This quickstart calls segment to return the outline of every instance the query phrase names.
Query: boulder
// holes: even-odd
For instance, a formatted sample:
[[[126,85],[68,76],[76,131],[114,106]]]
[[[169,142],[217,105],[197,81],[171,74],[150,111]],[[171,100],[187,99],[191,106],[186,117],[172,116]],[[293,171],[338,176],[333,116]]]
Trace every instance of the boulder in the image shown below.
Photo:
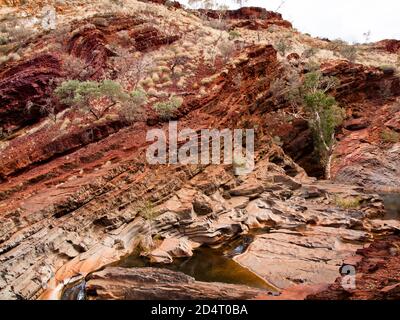
[[[203,194],[197,194],[194,198],[192,203],[193,205],[194,212],[199,215],[206,215],[213,212],[213,204],[211,199],[207,196]]]
[[[169,239],[164,239],[160,246],[154,250],[149,253],[148,256],[151,262],[160,263],[166,263],[164,264],[172,263],[173,258],[189,257],[193,255],[191,243],[187,239],[183,238],[167,238]]]
[[[146,268],[107,268],[102,271],[90,275],[86,287],[86,295],[89,299],[104,300],[241,300],[256,299],[262,296],[271,296],[272,294],[265,290],[253,288],[241,285],[217,283],[209,283],[197,281],[193,278],[182,273],[171,271],[166,269]]]

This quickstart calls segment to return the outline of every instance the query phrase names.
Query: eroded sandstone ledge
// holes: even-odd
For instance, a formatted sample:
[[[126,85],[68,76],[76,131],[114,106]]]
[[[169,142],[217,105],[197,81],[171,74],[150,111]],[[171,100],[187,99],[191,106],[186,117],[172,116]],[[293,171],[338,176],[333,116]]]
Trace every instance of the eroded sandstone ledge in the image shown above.
[[[86,295],[87,299],[107,300],[243,300],[256,299],[262,296],[273,295],[270,292],[241,285],[237,285],[218,283],[211,283],[195,281],[195,279],[184,274],[164,269],[148,268],[135,268],[131,269],[121,268],[107,268],[102,271],[94,273],[90,276],[86,285]]]

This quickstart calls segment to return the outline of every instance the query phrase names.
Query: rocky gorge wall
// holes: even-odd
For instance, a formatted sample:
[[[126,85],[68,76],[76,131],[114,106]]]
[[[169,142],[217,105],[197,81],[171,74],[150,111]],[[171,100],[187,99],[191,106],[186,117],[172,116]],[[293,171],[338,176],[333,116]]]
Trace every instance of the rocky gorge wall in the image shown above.
[[[281,66],[286,57],[280,57],[271,44],[248,41],[237,47],[228,61],[218,58],[213,70],[205,61],[205,56],[189,56],[189,63],[196,67],[182,89],[176,82],[156,89],[183,96],[183,102],[176,115],[180,128],[192,128],[197,132],[205,128],[256,128],[256,169],[245,177],[235,177],[232,165],[194,165],[158,166],[148,164],[145,157],[147,130],[157,128],[167,130],[168,125],[156,115],[150,104],[163,100],[157,97],[145,107],[147,119],[128,124],[112,113],[99,120],[87,120],[77,111],[57,102],[59,119],[54,123],[39,113],[27,115],[25,108],[27,101],[40,102],[51,96],[50,79],[67,80],[71,71],[65,63],[67,55],[80,58],[91,72],[84,79],[100,80],[110,75],[116,80],[121,80],[115,58],[122,54],[116,48],[118,31],[126,31],[131,42],[123,48],[129,51],[125,59],[137,54],[166,56],[165,49],[177,44],[183,48],[185,32],[202,44],[215,32],[201,20],[176,8],[144,3],[145,14],[109,13],[67,22],[70,31],[63,33],[61,46],[55,46],[50,54],[35,51],[59,37],[52,33],[44,40],[39,36],[31,40],[33,52],[23,55],[20,61],[6,63],[0,75],[0,111],[2,128],[10,129],[10,135],[0,141],[0,297],[7,299],[59,298],[64,285],[83,278],[133,252],[156,236],[161,239],[145,255],[154,262],[167,263],[178,257],[188,257],[199,245],[220,245],[249,230],[268,228],[268,232],[257,235],[246,251],[233,259],[282,291],[301,284],[310,285],[334,282],[345,259],[379,236],[383,237],[398,232],[399,221],[383,221],[384,209],[380,196],[367,191],[365,187],[396,184],[398,144],[381,144],[379,130],[382,125],[398,130],[396,119],[400,111],[392,107],[399,92],[399,80],[395,74],[385,73],[380,69],[337,59],[325,62],[321,67],[324,74],[337,76],[341,83],[335,94],[348,113],[347,121],[338,133],[338,144],[333,169],[335,181],[319,181],[307,175],[318,167],[311,162],[313,146],[310,130],[304,121],[277,122],[277,112],[287,110],[288,106],[276,102],[269,88],[281,72]],[[228,22],[243,33],[264,30],[272,24],[288,32],[291,27],[280,15],[252,8],[229,12]],[[156,18],[161,20],[175,13],[189,26],[175,26],[169,30],[150,23]],[[93,275],[88,291],[101,290],[119,271]],[[186,277],[178,278],[178,286],[189,287],[182,295],[205,286]],[[235,297],[257,298],[267,293],[241,288]],[[155,218],[149,221],[140,214],[147,202],[152,204]],[[391,96],[381,96],[381,83],[390,83]],[[209,291],[210,297],[221,297],[217,289]],[[355,206],[342,205],[346,200],[356,202]],[[282,146],[276,143],[274,136],[281,136]],[[104,296],[110,297],[110,291],[103,290]],[[199,94],[202,87],[207,94]],[[132,275],[124,274],[132,282]]]

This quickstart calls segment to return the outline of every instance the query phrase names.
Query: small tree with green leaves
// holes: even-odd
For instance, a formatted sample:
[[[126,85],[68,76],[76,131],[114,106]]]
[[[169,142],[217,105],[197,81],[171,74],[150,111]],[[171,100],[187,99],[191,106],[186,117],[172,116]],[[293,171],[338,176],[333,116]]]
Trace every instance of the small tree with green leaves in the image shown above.
[[[292,109],[291,114],[296,118],[302,118],[308,122],[313,134],[315,146],[315,150],[319,157],[322,165],[324,165],[326,178],[330,180],[330,169],[335,143],[335,129],[343,122],[344,114],[343,110],[337,106],[335,98],[328,93],[338,85],[337,78],[324,76],[318,69],[305,74],[303,81],[299,76],[298,72],[292,69],[284,68],[285,77],[276,79],[270,86],[270,91],[274,99],[278,102],[282,99],[289,103]]]
[[[107,111],[118,103],[122,105],[130,103],[132,100],[132,96],[122,88],[120,84],[111,80],[105,80],[101,82],[91,81],[87,81],[69,80],[62,83],[58,86],[54,92],[61,102],[70,106],[88,111],[97,120],[101,119]]]
[[[303,96],[305,113],[306,117],[313,132],[316,150],[320,156],[321,162],[324,165],[326,178],[330,180],[330,169],[335,143],[335,129],[343,122],[344,114],[343,110],[338,106],[334,97],[328,94],[329,91],[337,86],[338,82],[336,78],[323,76],[320,71],[306,73],[301,91]]]

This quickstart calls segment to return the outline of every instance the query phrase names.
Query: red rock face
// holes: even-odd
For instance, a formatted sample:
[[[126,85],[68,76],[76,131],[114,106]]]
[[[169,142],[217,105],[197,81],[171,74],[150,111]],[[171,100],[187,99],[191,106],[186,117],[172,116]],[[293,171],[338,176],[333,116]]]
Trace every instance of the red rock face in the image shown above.
[[[353,64],[345,60],[333,60],[321,64],[321,71],[328,76],[334,76],[341,82],[333,94],[337,100],[346,111],[348,118],[344,124],[344,130],[339,128],[339,141],[335,160],[332,172],[334,176],[344,183],[360,183],[365,177],[359,176],[360,162],[372,151],[367,152],[362,148],[357,148],[363,145],[361,139],[367,139],[368,150],[372,149],[371,144],[379,143],[381,129],[385,127],[385,122],[389,126],[396,127],[396,113],[382,108],[386,102],[391,103],[394,97],[400,95],[400,83],[399,78],[378,68],[365,66],[360,64]],[[306,121],[297,119],[289,123],[279,119],[275,115],[271,116],[267,113],[267,122],[272,136],[278,136],[281,140],[283,149],[290,156],[311,176],[323,177],[324,173],[323,167],[313,152],[314,147],[312,134]],[[288,107],[281,101],[274,102],[268,97],[264,97],[265,101],[260,107],[265,108],[270,112],[277,111]],[[389,164],[392,160],[383,158],[380,167],[389,173],[391,166],[397,167],[395,163]],[[369,158],[370,168],[364,172],[369,172],[368,176],[374,176],[374,166],[370,160],[378,158],[374,154]],[[391,174],[387,174],[386,183],[398,180]],[[354,164],[354,171],[350,175],[346,172]],[[360,152],[349,158],[354,151],[359,149]],[[366,130],[362,136],[359,135],[362,129]],[[373,153],[384,154],[376,149]],[[287,58],[297,58],[294,54]]]
[[[376,48],[377,49],[386,51],[390,53],[400,53],[400,40],[390,39],[386,40],[384,40],[377,42],[375,46]]]
[[[93,69],[91,74],[89,77],[93,79],[97,79],[101,77],[103,69],[106,63],[109,56],[111,56],[111,52],[106,46],[106,40],[104,34],[94,26],[88,25],[82,27],[78,30],[75,31],[73,37],[69,40],[68,47],[68,52],[86,61]]]
[[[269,85],[278,72],[278,63],[276,50],[270,45],[265,46],[261,45],[256,45],[248,48],[248,53],[249,59],[242,62],[234,68],[230,68],[228,73],[223,73],[212,83],[208,86],[218,86],[221,90],[215,90],[204,98],[188,100],[181,110],[181,116],[196,109],[205,109],[212,114],[220,117],[219,123],[226,127],[233,127],[241,122],[258,123],[261,127],[265,122],[265,118],[261,116],[269,111],[267,98]],[[265,80],[260,86],[254,86],[254,79],[259,79],[261,78]],[[241,79],[239,84],[235,81],[239,74]],[[196,120],[188,119],[195,126]],[[223,109],[220,105],[225,101]],[[215,101],[220,101],[216,105]]]
[[[336,181],[350,183],[348,182],[360,184],[369,188],[384,191],[393,191],[400,190],[400,185],[398,177],[400,173],[400,149],[398,143],[389,140],[384,136],[385,132],[393,132],[393,135],[400,131],[398,127],[398,120],[400,116],[400,111],[394,99],[385,101],[365,101],[361,103],[352,104],[348,111],[352,114],[350,119],[346,121],[335,150],[335,157],[332,167],[332,175]]]
[[[88,78],[96,80],[102,78],[107,65],[108,58],[117,55],[109,49],[109,45],[115,38],[117,32],[124,30],[128,32],[128,35],[136,50],[143,51],[151,49],[155,49],[160,46],[170,44],[181,38],[177,35],[162,35],[155,27],[143,25],[145,21],[126,16],[106,17],[99,16],[99,17],[88,19],[76,26],[68,43],[68,53],[80,58],[87,62],[92,71]]]
[[[245,27],[251,30],[267,29],[270,25],[276,25],[281,26],[287,28],[292,28],[292,24],[282,18],[282,15],[276,12],[268,11],[266,9],[257,7],[243,7],[236,10],[229,10],[225,11],[222,15],[224,19],[231,20],[238,20],[238,21],[231,23],[231,28],[241,28]],[[217,19],[221,16],[221,12],[214,10],[199,10],[199,12],[206,14],[209,18]]]
[[[148,144],[145,140],[146,132],[151,128],[142,121],[124,130],[119,130],[118,124],[108,121],[85,123],[86,127],[70,126],[66,132],[60,129],[63,121],[59,121],[49,130],[38,130],[30,134],[12,139],[2,151],[0,159],[3,179],[0,184],[1,213],[0,220],[3,227],[0,231],[0,257],[8,262],[0,265],[2,273],[17,261],[24,265],[22,268],[14,268],[10,275],[10,284],[17,280],[19,286],[11,289],[1,283],[1,296],[11,297],[15,291],[23,297],[32,297],[42,290],[40,281],[36,282],[32,277],[37,277],[36,271],[27,277],[27,281],[18,282],[19,277],[26,264],[35,265],[34,269],[41,267],[43,263],[49,264],[54,272],[82,250],[79,246],[71,250],[67,241],[62,237],[60,250],[49,248],[51,257],[49,261],[43,261],[43,252],[32,250],[32,246],[37,246],[30,236],[40,231],[43,236],[39,242],[52,238],[46,231],[49,224],[65,223],[66,233],[57,227],[52,231],[63,234],[78,232],[84,237],[89,236],[88,229],[103,229],[96,221],[104,221],[121,225],[134,218],[134,214],[130,209],[130,202],[142,199],[147,192],[154,199],[164,199],[183,186],[188,180],[198,173],[197,169],[186,170],[180,166],[149,166],[145,159],[145,150]],[[254,98],[262,91],[268,90],[268,85],[277,67],[276,51],[270,46],[254,46],[247,49],[249,57],[219,76],[211,85],[221,85],[221,90],[202,98],[187,98],[182,107],[183,111],[179,116],[181,125],[196,130],[203,128],[236,127],[242,120],[257,121],[259,111],[249,112],[249,108],[254,105]],[[278,154],[280,163],[295,167],[282,153]],[[266,77],[262,87],[254,86],[254,79],[260,76]],[[235,84],[234,77],[241,73],[244,77],[239,86]],[[224,233],[218,234],[217,240],[221,242],[228,233],[224,228]],[[20,230],[24,235],[14,241],[13,235]],[[28,247],[18,245],[26,241],[30,243]],[[69,110],[67,115],[73,119],[73,110]],[[61,253],[66,245],[67,257]],[[267,143],[260,143],[260,147],[269,147]],[[206,236],[207,241],[217,241],[211,237]],[[73,214],[77,209],[86,212]],[[224,168],[219,175],[224,179]],[[22,254],[13,254],[13,248]],[[97,252],[103,256],[108,254],[101,251]],[[213,184],[209,184],[213,190],[217,190]],[[75,218],[84,222],[76,223]],[[125,210],[130,216],[125,218]],[[107,233],[101,232],[100,238]],[[166,124],[157,124],[158,128]],[[108,212],[113,212],[113,216],[109,216]],[[108,228],[116,228],[109,224]],[[71,271],[67,268],[67,274]],[[53,237],[58,239],[59,235]]]
[[[93,125],[88,128],[79,129],[73,132],[66,134],[59,134],[57,138],[52,138],[48,135],[44,134],[40,131],[24,141],[20,141],[16,144],[11,143],[10,147],[3,150],[0,156],[0,179],[4,180],[9,179],[9,177],[34,166],[39,163],[43,163],[77,149],[94,142],[102,140],[121,129],[124,125],[121,121],[115,121],[113,122]],[[35,148],[31,150],[27,154],[27,146],[30,140],[35,142]]]
[[[374,67],[367,67],[360,64],[352,64],[346,61],[331,61],[320,66],[324,74],[337,77],[341,83],[334,94],[345,109],[348,118],[344,124],[344,127],[339,135],[332,167],[332,175],[338,182],[360,184],[373,189],[400,189],[400,184],[397,178],[400,173],[399,150],[394,143],[388,143],[383,137],[384,132],[388,128],[397,132],[396,120],[399,116],[396,99],[400,94],[400,81],[397,76]]]
[[[224,12],[223,16],[228,19],[244,20],[251,19],[279,20],[283,20],[282,16],[280,13],[269,11],[263,8],[257,7],[243,7],[236,10],[228,10]],[[198,10],[205,12],[210,17],[214,18],[218,18],[220,12],[216,10]]]
[[[27,112],[26,104],[30,101],[36,106],[43,104],[44,99],[49,98],[56,84],[53,80],[68,77],[67,71],[62,69],[61,52],[52,54],[45,54],[6,66],[5,70],[0,73],[0,126],[3,130],[14,129],[36,121],[44,116],[40,114],[38,107],[33,108],[30,112]],[[106,25],[100,17],[86,20],[76,25],[68,40],[66,47],[67,53],[80,58],[86,62],[90,71],[86,78],[94,80],[100,80],[107,69],[107,62],[110,56],[116,55],[109,49],[109,45],[115,38],[115,33],[121,30],[127,30],[137,50],[142,51],[154,49],[162,45],[170,44],[177,40],[179,36],[162,34],[155,28],[142,25],[143,21],[131,17],[121,16],[115,16],[106,20]]]
[[[139,51],[144,51],[148,49],[170,44],[176,41],[180,38],[178,35],[169,36],[165,36],[161,34],[156,28],[144,26],[144,27],[134,30],[129,33],[130,37],[135,40],[135,48]]]
[[[40,104],[52,91],[55,84],[50,83],[51,80],[62,76],[61,66],[59,58],[53,55],[45,54],[32,59],[22,62],[10,65],[0,74],[0,126],[5,128],[18,126],[36,120],[41,116],[37,113],[28,113],[26,107],[28,101]]]
[[[340,83],[335,92],[335,97],[339,100],[347,103],[354,102],[360,102],[365,99],[370,100],[382,100],[382,86],[389,87],[390,93],[393,95],[400,95],[400,79],[392,74],[385,73],[382,69],[374,67],[369,67],[359,64],[353,64],[345,60],[332,60],[321,65],[321,69],[324,75],[333,76],[339,79]]]
[[[295,61],[300,60],[300,58],[299,54],[295,53],[292,53],[290,54],[286,57],[288,61]]]

